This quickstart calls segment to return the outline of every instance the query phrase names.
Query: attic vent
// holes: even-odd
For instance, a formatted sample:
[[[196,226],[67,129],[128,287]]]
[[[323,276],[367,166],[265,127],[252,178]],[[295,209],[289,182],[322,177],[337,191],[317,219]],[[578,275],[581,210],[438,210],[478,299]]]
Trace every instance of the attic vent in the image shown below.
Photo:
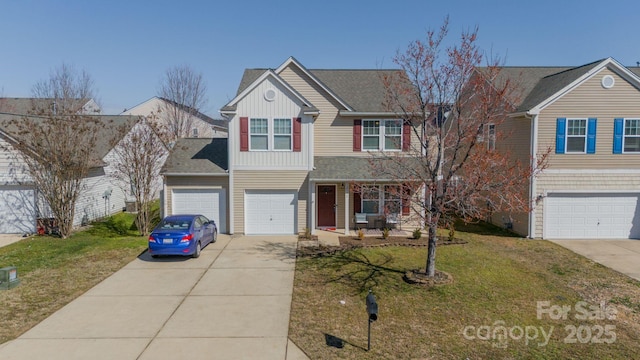
[[[609,89],[613,87],[615,83],[615,80],[613,76],[609,75],[604,75],[601,80],[601,84],[603,88]]]
[[[270,102],[275,100],[276,95],[276,91],[273,89],[267,89],[266,91],[265,89],[264,96],[265,100],[269,101]]]

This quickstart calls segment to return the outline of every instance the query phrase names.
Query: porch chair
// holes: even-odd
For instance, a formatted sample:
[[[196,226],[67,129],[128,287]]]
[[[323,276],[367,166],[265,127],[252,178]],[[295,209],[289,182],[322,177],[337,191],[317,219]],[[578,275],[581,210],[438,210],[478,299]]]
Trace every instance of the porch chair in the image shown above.
[[[367,228],[368,226],[367,214],[365,213],[355,213],[355,223],[356,229]]]
[[[391,229],[395,229],[399,221],[399,214],[397,213],[390,213],[386,215],[386,227],[390,228]]]

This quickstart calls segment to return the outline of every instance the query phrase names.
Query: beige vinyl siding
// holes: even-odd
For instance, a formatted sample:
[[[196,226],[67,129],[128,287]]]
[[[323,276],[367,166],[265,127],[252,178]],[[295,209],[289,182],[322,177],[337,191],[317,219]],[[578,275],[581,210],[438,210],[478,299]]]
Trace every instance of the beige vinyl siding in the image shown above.
[[[172,189],[200,189],[204,188],[213,189],[228,189],[229,180],[228,176],[166,176],[165,180],[166,190],[164,193],[164,205],[166,209],[172,209]],[[225,208],[228,209],[228,204],[225,204]],[[230,198],[227,195],[226,199]]]
[[[613,154],[613,126],[614,118],[629,117],[640,118],[640,91],[614,72],[606,68],[544,109],[539,116],[539,149],[542,150],[548,147],[552,148],[549,164],[549,169],[593,169],[640,168],[640,154]],[[597,118],[596,154],[555,154],[556,119],[561,117],[566,118]],[[614,76],[615,82],[614,88],[604,89],[601,84],[601,78],[606,75]]]
[[[311,141],[309,141],[310,127],[312,123],[312,117],[302,113],[302,103],[283,86],[272,78],[268,77],[244,98],[237,103],[237,113],[232,124],[233,128],[229,134],[235,138],[229,151],[233,151],[233,165],[235,169],[256,167],[265,168],[285,168],[306,169],[310,167],[309,161],[310,157]],[[240,117],[257,118],[268,118],[271,130],[274,118],[283,118],[292,119],[296,117],[302,118],[301,139],[301,152],[287,151],[240,151]],[[274,101],[267,101],[263,95],[268,88],[277,91]],[[271,135],[268,141],[272,147],[273,139]],[[293,148],[293,134],[292,135],[291,143]],[[293,133],[293,123],[291,125]],[[270,135],[274,134],[270,130]]]
[[[233,206],[234,210],[233,216],[234,222],[234,233],[245,233],[244,220],[245,211],[244,207],[245,195],[245,190],[289,190],[296,191],[298,200],[297,215],[298,232],[301,232],[307,226],[307,214],[308,192],[307,171],[276,171],[278,170],[269,171],[265,170],[245,171],[236,170],[233,175],[234,179],[234,187],[232,196],[234,202]]]
[[[537,194],[542,195],[543,200],[538,203],[536,207],[535,232],[534,237],[541,238],[543,234],[544,206],[544,198],[550,192],[578,192],[593,193],[640,192],[640,171],[625,173],[622,171],[616,171],[616,173],[593,171],[587,172],[573,172],[551,173],[544,173],[537,179]]]

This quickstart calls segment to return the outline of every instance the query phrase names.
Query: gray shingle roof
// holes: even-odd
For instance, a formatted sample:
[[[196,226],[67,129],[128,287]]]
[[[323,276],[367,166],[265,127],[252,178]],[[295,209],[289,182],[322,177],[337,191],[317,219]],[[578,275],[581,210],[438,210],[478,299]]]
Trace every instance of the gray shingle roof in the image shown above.
[[[210,124],[211,125],[226,129],[228,129],[228,121],[220,119],[214,119],[207,115],[193,108],[162,97],[160,99],[178,108],[183,110],[189,114],[191,114]]]
[[[374,156],[356,157],[347,157],[349,156],[337,157],[321,156],[319,157],[314,157],[314,170],[310,171],[309,179],[317,181],[325,180],[332,181],[393,181],[402,180],[402,173],[407,173],[409,168],[414,169],[419,167],[419,159],[412,157],[407,157],[402,161],[398,161],[393,158],[375,158]],[[379,174],[376,169],[384,169],[385,174]],[[412,176],[405,176],[403,180],[411,180]],[[412,164],[415,166],[408,166]]]
[[[77,112],[81,111],[83,106],[86,105],[89,99],[58,99],[58,100],[51,98],[0,98],[0,112],[26,115],[27,114],[31,114],[36,115],[41,113],[50,111],[53,108],[56,101],[69,102],[69,106],[75,110],[70,112]]]
[[[357,69],[353,70],[341,69],[308,69],[309,72],[328,88],[357,112],[382,112],[387,111],[384,105],[385,89],[383,78],[391,74],[402,73],[402,70],[384,69],[380,70],[376,69]],[[238,95],[243,91],[264,73],[267,69],[247,69],[244,73],[237,92]]]
[[[166,161],[161,171],[162,174],[226,174],[228,169],[228,161],[227,138],[182,138],[177,140]]]
[[[92,156],[95,167],[105,164],[102,161],[115,144],[123,138],[141,118],[137,116],[113,115],[79,115],[70,117],[68,121],[80,121],[84,118],[89,118],[97,122],[88,122],[96,136],[96,141],[91,147],[93,152]],[[0,113],[0,131],[19,141],[24,138],[24,134],[20,134],[20,129],[12,122],[17,121],[23,121],[26,116],[14,114]],[[27,118],[36,122],[40,122],[42,127],[46,127],[46,117],[36,116],[28,116]]]

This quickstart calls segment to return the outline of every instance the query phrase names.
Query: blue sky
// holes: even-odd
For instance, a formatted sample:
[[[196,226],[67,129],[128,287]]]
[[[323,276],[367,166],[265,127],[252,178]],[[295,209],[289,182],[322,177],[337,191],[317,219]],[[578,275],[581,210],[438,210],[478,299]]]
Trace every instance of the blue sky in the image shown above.
[[[93,1],[89,0],[0,0],[0,95],[8,97],[28,97],[34,82],[47,78],[50,71],[64,62],[89,72],[95,80],[100,100],[106,113],[118,113],[155,95],[163,73],[169,67],[186,64],[202,73],[208,85],[208,103],[205,113],[218,118],[218,109],[234,96],[244,68],[275,68],[292,55],[308,68],[394,68],[393,56],[411,41],[424,38],[426,30],[438,28],[446,15],[450,16],[450,41],[455,42],[463,30],[479,26],[479,44],[484,51],[501,55],[510,66],[558,66],[579,65],[610,56],[627,66],[634,66],[640,59],[640,31],[637,25],[640,12],[640,2],[636,0],[584,1],[565,0],[507,1],[485,0],[481,1],[375,0],[262,1],[126,0]]]

